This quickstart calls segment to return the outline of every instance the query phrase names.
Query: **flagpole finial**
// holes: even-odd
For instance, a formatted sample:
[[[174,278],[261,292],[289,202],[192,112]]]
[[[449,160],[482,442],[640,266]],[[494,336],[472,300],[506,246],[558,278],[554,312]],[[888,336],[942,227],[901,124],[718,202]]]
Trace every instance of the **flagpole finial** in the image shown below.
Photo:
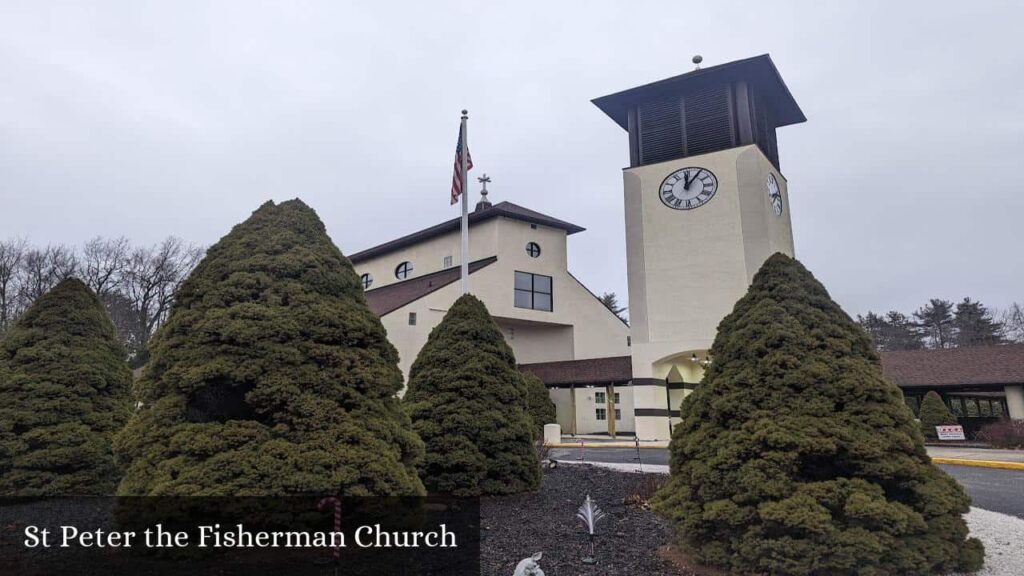
[[[460,112],[462,112],[462,118],[465,119],[468,117],[468,110],[464,109]]]

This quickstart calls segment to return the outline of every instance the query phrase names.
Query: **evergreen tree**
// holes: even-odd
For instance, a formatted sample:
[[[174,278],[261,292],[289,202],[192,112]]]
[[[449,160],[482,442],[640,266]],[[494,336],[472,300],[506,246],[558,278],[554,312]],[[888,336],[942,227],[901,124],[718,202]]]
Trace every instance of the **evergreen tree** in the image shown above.
[[[936,426],[957,424],[957,418],[953,415],[937,392],[933,391],[929,391],[925,396],[921,404],[918,415],[921,429],[925,437],[929,439],[937,439],[937,435]]]
[[[150,342],[151,359],[137,387],[143,406],[117,440],[117,453],[128,469],[118,491],[124,495],[272,495],[325,491],[353,495],[416,495],[425,492],[414,470],[423,448],[396,396],[402,384],[396,353],[379,319],[368,309],[353,266],[332,243],[315,212],[297,199],[276,205],[268,201],[215,245],[182,285],[168,319]]]
[[[64,495],[112,495],[119,474],[112,453],[112,438],[130,415],[131,374],[113,326],[97,297],[78,279],[66,279],[35,301],[0,343],[0,495],[36,497]]]
[[[887,334],[887,346],[886,350],[916,350],[924,347],[924,343],[915,325],[908,317],[901,313],[896,311],[891,311],[886,314]]]
[[[617,296],[614,292],[605,292],[599,299],[605,306],[623,322],[628,322],[625,313],[628,307],[622,306],[618,303]]]
[[[556,423],[557,418],[556,407],[546,386],[537,376],[527,373],[522,373],[527,389],[527,411],[534,425],[537,437],[542,437],[544,424]]]
[[[514,355],[483,303],[468,293],[460,297],[451,307],[440,324],[433,329],[410,370],[409,384],[404,400],[416,431],[426,444],[426,456],[420,468],[420,476],[430,492],[463,496],[516,493],[536,488],[541,477],[533,446],[533,424],[526,409],[528,387],[516,367]]]
[[[904,315],[896,311],[890,311],[884,317],[869,311],[866,317],[858,316],[858,322],[871,337],[876,349],[885,351],[900,350],[913,350],[923,348],[923,343],[921,337],[914,324]]]
[[[966,298],[956,306],[952,323],[954,331],[954,340],[957,347],[1000,344],[1004,342],[1002,334],[1003,324],[995,320],[991,311],[979,302]]]
[[[917,326],[929,347],[935,349],[947,348],[953,345],[954,330],[953,321],[953,303],[942,299],[931,299],[928,304],[914,313],[914,317],[917,322]]]
[[[877,350],[882,350],[886,349],[887,330],[888,326],[885,318],[869,310],[866,316],[857,315],[857,322],[864,330],[868,334]]]
[[[682,422],[674,428],[671,449],[671,478],[656,498],[656,509],[667,516],[677,528],[685,546],[701,561],[745,573],[842,576],[896,574],[908,576],[977,569],[984,554],[979,540],[966,538],[968,529],[961,515],[968,511],[969,499],[954,480],[930,463],[918,428],[898,389],[883,378],[879,360],[864,332],[852,322],[806,269],[790,257],[775,253],[757,273],[748,292],[721,323],[710,353],[714,359],[701,384],[681,403]]]

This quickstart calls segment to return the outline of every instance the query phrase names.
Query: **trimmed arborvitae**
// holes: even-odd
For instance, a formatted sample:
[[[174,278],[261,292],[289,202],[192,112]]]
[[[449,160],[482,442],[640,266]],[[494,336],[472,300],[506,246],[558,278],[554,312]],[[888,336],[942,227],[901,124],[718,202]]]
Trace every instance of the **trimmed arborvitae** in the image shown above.
[[[953,425],[957,424],[957,419],[950,411],[938,393],[934,391],[929,391],[924,397],[920,406],[919,413],[920,427],[925,437],[929,439],[937,439],[938,435],[936,430],[936,426],[948,425]]]
[[[150,342],[150,360],[137,386],[143,406],[116,441],[117,454],[127,467],[119,492],[123,495],[274,495],[324,491],[352,495],[416,495],[424,492],[414,467],[424,450],[396,396],[402,384],[396,353],[379,319],[369,310],[352,265],[332,243],[316,213],[298,199],[276,205],[268,201],[210,249],[177,294],[170,317]]]
[[[557,418],[556,407],[546,386],[537,376],[527,373],[522,374],[527,390],[527,409],[535,430],[535,435],[539,438],[543,436],[543,429],[545,424],[556,423]]]
[[[526,410],[527,385],[516,367],[513,353],[483,303],[473,295],[463,295],[453,304],[441,323],[434,328],[411,368],[408,389],[403,399],[416,431],[426,444],[426,456],[420,468],[420,476],[430,492],[463,496],[517,493],[538,487],[540,472],[533,446],[533,424]]]
[[[710,354],[714,360],[699,387],[682,402],[682,422],[674,428],[671,446],[671,479],[659,493],[654,506],[676,526],[682,545],[703,562],[745,573],[846,576],[935,574],[979,568],[984,554],[979,540],[969,538],[962,514],[968,511],[969,499],[957,482],[929,462],[919,430],[898,389],[883,378],[880,362],[866,333],[833,302],[824,287],[796,260],[775,253],[757,273],[748,292],[721,323]]]
[[[34,303],[0,343],[0,495],[35,497],[66,495],[112,495],[119,475],[112,452],[112,437],[124,424],[130,413],[131,375],[114,327],[97,297],[78,279],[69,279],[60,283]]]

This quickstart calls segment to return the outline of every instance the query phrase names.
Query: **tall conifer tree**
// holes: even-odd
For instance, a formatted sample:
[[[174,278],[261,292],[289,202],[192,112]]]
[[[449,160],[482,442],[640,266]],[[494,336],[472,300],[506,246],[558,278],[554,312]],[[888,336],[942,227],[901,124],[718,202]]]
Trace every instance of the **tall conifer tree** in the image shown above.
[[[682,422],[674,428],[671,446],[671,478],[654,503],[677,527],[683,544],[702,561],[745,573],[768,573],[778,576],[924,575],[979,568],[983,554],[979,540],[967,538],[967,527],[962,517],[970,502],[960,485],[929,462],[920,432],[898,389],[884,379],[869,337],[830,298],[824,287],[797,261],[777,253],[767,260],[746,294],[722,322],[710,353],[714,360],[700,385],[681,403]]]
[[[434,328],[411,368],[408,390],[403,398],[417,432],[426,444],[426,456],[419,474],[430,492],[463,496],[514,493],[536,488],[540,479],[540,470],[533,446],[533,423],[527,411],[528,388],[517,368],[513,353],[483,303],[469,293],[460,297],[451,307],[440,324]]]
[[[78,279],[66,279],[39,298],[14,325],[0,344],[0,496],[108,495],[113,493],[118,476],[112,451],[112,436],[123,426],[130,413],[131,374],[113,325],[97,297]]]
[[[414,467],[423,449],[396,397],[402,383],[396,350],[388,341],[380,320],[369,310],[352,265],[332,243],[315,212],[297,199],[279,204],[266,203],[212,247],[181,288],[169,318],[150,343],[151,358],[138,387],[143,406],[118,439],[118,454],[128,469],[118,492],[125,495],[273,495],[319,491],[339,491],[345,495],[414,495],[424,493]]]

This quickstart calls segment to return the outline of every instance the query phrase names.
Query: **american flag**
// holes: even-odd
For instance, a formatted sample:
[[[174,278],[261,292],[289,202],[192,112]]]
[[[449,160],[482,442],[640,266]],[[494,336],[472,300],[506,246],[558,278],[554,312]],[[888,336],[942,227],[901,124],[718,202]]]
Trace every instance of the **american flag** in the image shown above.
[[[460,125],[459,135],[456,150],[453,179],[451,193],[451,204],[453,205],[457,203],[462,192],[462,155],[464,150],[463,141],[463,132]],[[472,158],[467,146],[465,149],[467,172],[473,168]]]

